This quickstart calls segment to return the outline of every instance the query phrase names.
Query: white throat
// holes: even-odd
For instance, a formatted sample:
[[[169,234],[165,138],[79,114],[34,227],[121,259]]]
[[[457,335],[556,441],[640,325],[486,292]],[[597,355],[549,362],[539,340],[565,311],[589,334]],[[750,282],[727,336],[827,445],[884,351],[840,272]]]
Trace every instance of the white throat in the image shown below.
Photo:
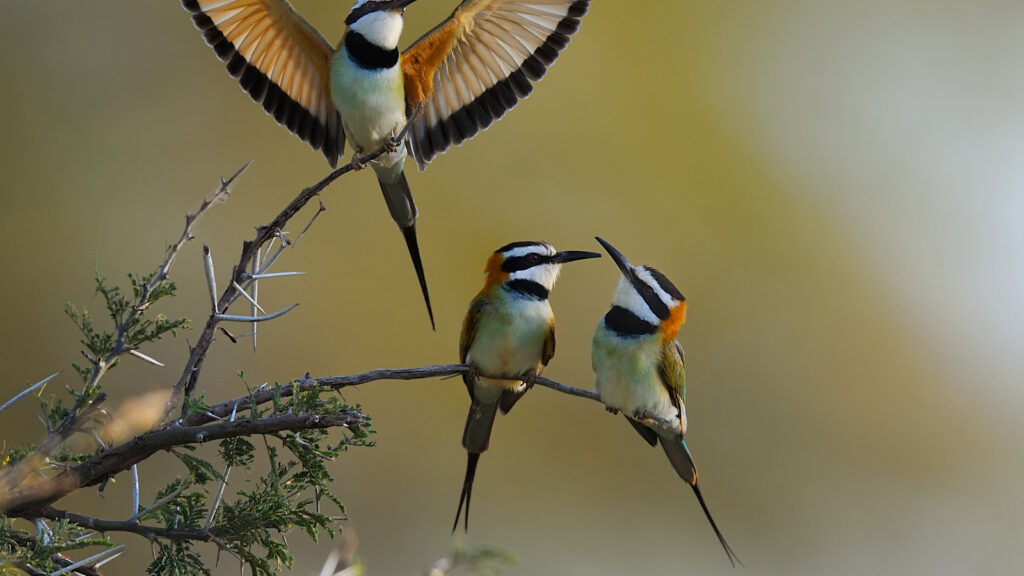
[[[643,320],[653,325],[658,325],[661,321],[650,309],[642,297],[628,280],[624,276],[620,276],[620,280],[612,301],[613,305],[625,308]]]
[[[538,283],[550,292],[558,278],[560,272],[561,264],[549,263],[532,267],[525,270],[514,272],[509,275],[509,281],[518,279],[529,280]]]
[[[397,48],[403,26],[403,18],[400,13],[392,11],[384,11],[367,14],[351,25],[350,30],[357,32],[373,44],[381,48],[389,50]]]

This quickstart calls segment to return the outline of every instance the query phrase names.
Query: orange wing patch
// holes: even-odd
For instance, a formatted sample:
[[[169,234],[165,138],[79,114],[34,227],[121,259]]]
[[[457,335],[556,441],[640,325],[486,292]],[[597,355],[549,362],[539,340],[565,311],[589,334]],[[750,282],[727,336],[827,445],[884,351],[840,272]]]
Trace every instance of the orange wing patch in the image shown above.
[[[458,145],[488,126],[532,92],[532,82],[541,79],[579,27],[581,17],[587,12],[590,0],[465,0],[447,20],[422,37],[402,54],[407,105],[410,110],[422,102],[424,110],[414,123],[409,140],[418,167],[423,170],[431,160],[454,144]]]
[[[319,33],[307,23],[284,0],[182,0],[182,5],[193,14],[192,20],[221,60],[227,62],[227,69],[232,76],[238,79],[243,89],[278,122],[313,148],[322,152],[333,168],[344,149],[345,137],[340,118],[330,97],[329,78],[329,62],[334,50]]]

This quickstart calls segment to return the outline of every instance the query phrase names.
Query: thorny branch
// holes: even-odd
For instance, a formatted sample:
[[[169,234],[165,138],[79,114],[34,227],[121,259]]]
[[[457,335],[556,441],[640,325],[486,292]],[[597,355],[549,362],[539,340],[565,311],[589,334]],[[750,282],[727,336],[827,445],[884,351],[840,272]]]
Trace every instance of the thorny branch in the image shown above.
[[[170,268],[184,245],[193,238],[192,229],[195,223],[214,205],[228,196],[231,185],[250,164],[247,163],[228,179],[222,180],[219,188],[202,202],[195,212],[187,214],[184,228],[178,239],[168,248],[167,255],[155,274],[143,286],[125,318],[117,325],[112,349],[103,358],[96,358],[86,355],[93,367],[82,393],[71,408],[59,427],[48,432],[46,437],[37,450],[37,454],[43,458],[48,458],[78,429],[77,422],[106,398],[103,394],[94,397],[89,390],[95,390],[99,381],[122,355],[135,352],[136,348],[126,342],[127,331],[148,307],[154,291],[167,280]],[[0,477],[0,493],[5,493],[22,483],[32,470],[28,460]]]
[[[269,223],[258,227],[254,239],[243,242],[241,254],[233,269],[228,286],[216,302],[215,311],[207,321],[199,338],[192,348],[181,377],[175,385],[164,412],[164,421],[182,405],[183,399],[191,396],[204,360],[220,323],[229,306],[239,298],[239,292],[235,287],[235,283],[247,289],[254,274],[249,271],[252,263],[259,257],[260,249],[269,242],[279,237],[284,244],[282,233],[286,224],[315,197],[338,178],[374,160],[388,151],[385,145],[359,157],[340,167],[317,183],[304,189]],[[395,138],[399,141],[404,140],[407,131],[413,124],[418,108],[402,130]],[[265,270],[273,261],[272,257],[262,264]],[[320,209],[314,217],[320,214]]]
[[[37,546],[39,543],[37,538],[18,534],[11,534],[7,537],[20,546],[25,548]],[[47,574],[22,561],[18,561],[13,564],[20,570],[31,576],[42,575]],[[72,566],[75,562],[64,556],[59,554],[55,554],[51,557],[52,561],[63,569]],[[93,566],[80,566],[74,569],[76,573],[85,576],[102,576]]]
[[[38,512],[51,503],[80,488],[100,483],[114,474],[127,470],[134,464],[145,460],[158,451],[191,444],[197,444],[229,438],[272,434],[276,432],[341,427],[357,427],[366,421],[366,416],[354,410],[332,414],[289,414],[251,420],[224,421],[200,426],[181,426],[167,427],[141,434],[122,444],[99,453],[82,463],[69,468],[50,479],[0,495],[0,511],[9,516],[28,518],[44,516]]]

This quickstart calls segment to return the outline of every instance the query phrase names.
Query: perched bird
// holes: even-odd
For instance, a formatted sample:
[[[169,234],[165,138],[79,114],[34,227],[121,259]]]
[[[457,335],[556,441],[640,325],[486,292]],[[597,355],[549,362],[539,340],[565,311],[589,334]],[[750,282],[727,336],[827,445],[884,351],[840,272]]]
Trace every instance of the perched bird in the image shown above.
[[[631,425],[652,447],[659,442],[677,474],[691,486],[699,503],[733,566],[740,562],[717,526],[705,502],[698,484],[698,474],[684,439],[686,428],[685,397],[685,363],[683,350],[675,339],[679,328],[685,321],[687,303],[682,293],[658,270],[645,266],[632,266],[624,255],[598,236],[598,241],[603,245],[622,273],[611,307],[595,330],[592,341],[592,365],[596,376],[595,391],[611,412],[622,411]],[[648,415],[660,418],[663,422],[652,419]]]
[[[470,371],[463,378],[471,399],[462,442],[468,454],[467,468],[453,531],[457,528],[464,504],[466,511],[464,528],[468,531],[468,518],[473,481],[480,454],[487,450],[497,410],[507,413],[524,393],[533,385],[534,379],[547,366],[555,351],[555,321],[548,297],[559,275],[562,264],[579,260],[600,257],[599,253],[579,251],[558,252],[548,243],[527,241],[511,243],[500,248],[491,255],[487,263],[485,285],[471,303],[463,324],[460,341],[460,361],[470,366]]]
[[[421,172],[435,156],[475,135],[527,96],[577,30],[591,0],[464,0],[446,19],[402,52],[398,50],[405,7],[417,0],[357,0],[345,20],[346,29],[337,48],[332,47],[319,32],[298,15],[286,0],[181,0],[196,25],[244,90],[283,126],[323,154],[334,168],[348,139],[357,154],[386,146],[389,151],[372,163],[391,216],[401,229],[415,268],[432,326],[434,322],[415,229],[417,210],[403,170],[406,154],[412,154]],[[415,119],[404,145],[395,138],[419,105],[423,112]]]

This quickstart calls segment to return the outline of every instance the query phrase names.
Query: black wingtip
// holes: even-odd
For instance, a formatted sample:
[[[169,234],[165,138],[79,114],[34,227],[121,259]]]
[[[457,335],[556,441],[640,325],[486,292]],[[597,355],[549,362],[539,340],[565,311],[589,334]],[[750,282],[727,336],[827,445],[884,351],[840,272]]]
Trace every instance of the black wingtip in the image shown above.
[[[464,504],[465,504],[464,531],[468,533],[468,522],[470,506],[472,488],[480,453],[467,452],[468,457],[465,477],[456,517],[452,529],[453,534],[457,529]]]
[[[746,567],[738,557],[727,542],[712,516],[703,498],[702,494],[696,481],[691,486],[697,498],[700,505],[711,525],[731,564],[734,569],[738,565],[741,567]]]
[[[415,224],[409,226],[400,228],[402,232],[417,275],[422,294],[427,308],[432,330],[436,332],[436,327],[424,270],[420,255],[416,233]]]

